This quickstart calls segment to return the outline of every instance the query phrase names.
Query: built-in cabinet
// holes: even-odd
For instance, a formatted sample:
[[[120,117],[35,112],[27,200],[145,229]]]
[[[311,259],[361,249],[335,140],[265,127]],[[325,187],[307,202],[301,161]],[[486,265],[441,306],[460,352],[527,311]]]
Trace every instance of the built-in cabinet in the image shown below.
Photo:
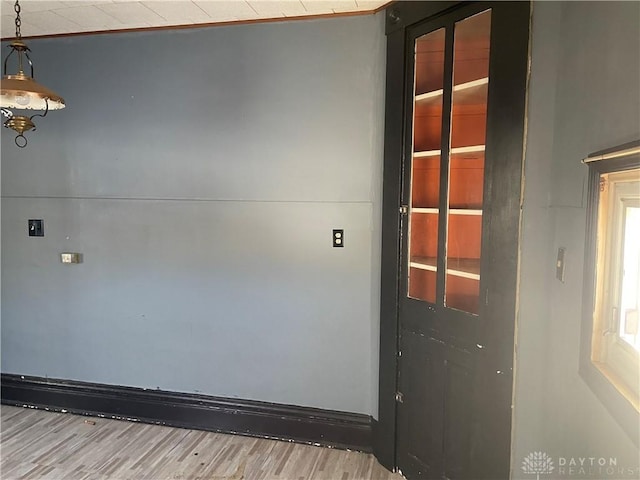
[[[440,28],[419,37],[415,40],[413,99],[413,131],[411,169],[409,213],[409,297],[436,303],[438,260],[438,228],[441,221],[446,222],[445,273],[444,305],[472,313],[478,313],[484,172],[491,21],[491,9],[456,22],[454,33],[452,67],[452,83],[446,85],[452,94],[446,96],[449,103],[445,105],[445,28]],[[443,122],[445,110],[449,118],[443,146]],[[449,179],[443,190],[439,189],[442,176]],[[443,163],[443,155],[448,157]]]
[[[519,226],[528,50],[529,4],[525,2],[397,2],[387,9],[388,66],[387,77],[380,367],[380,417],[377,427],[376,455],[386,466],[400,469],[407,478],[505,478],[509,477],[511,401]]]

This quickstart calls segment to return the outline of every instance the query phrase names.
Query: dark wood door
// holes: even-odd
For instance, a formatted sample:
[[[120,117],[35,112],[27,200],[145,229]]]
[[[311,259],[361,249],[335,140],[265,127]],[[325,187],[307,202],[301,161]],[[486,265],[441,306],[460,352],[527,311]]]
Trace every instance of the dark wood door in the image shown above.
[[[523,148],[529,5],[525,3],[467,3],[409,26],[404,30],[404,56],[405,60],[401,184],[398,209],[400,222],[397,302],[396,465],[408,479],[509,478],[511,402],[516,304],[517,265]]]

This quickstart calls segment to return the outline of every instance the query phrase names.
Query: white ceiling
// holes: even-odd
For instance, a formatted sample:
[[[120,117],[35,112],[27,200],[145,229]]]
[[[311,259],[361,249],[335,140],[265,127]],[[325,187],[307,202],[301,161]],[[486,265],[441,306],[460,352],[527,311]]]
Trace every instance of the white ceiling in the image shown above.
[[[369,12],[389,3],[389,0],[279,0],[152,0],[140,1],[120,0],[74,0],[68,1],[46,0],[20,0],[22,25],[21,32],[23,36],[33,36],[130,29],[225,22],[294,17],[324,14],[337,14],[349,12]],[[1,25],[0,35],[3,39],[15,36],[15,23],[14,0],[0,0]]]

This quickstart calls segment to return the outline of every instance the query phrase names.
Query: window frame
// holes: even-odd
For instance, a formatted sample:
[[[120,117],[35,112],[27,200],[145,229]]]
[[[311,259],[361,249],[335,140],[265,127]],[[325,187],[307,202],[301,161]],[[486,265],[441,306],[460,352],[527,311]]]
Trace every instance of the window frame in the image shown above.
[[[584,270],[583,301],[581,333],[579,371],[581,376],[594,393],[629,436],[636,446],[640,446],[639,411],[612,381],[613,375],[609,372],[605,374],[601,365],[596,365],[592,359],[594,322],[597,322],[596,315],[599,304],[596,300],[597,290],[597,248],[598,220],[600,193],[600,174],[620,172],[640,168],[640,140],[591,154],[583,161],[589,166],[588,185],[586,235]],[[606,271],[601,274],[607,275]]]

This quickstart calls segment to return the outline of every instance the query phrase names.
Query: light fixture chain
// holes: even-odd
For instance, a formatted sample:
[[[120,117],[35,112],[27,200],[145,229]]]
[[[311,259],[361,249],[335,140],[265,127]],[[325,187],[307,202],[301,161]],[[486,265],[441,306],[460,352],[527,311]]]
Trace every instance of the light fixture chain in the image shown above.
[[[20,16],[21,8],[18,0],[16,0],[14,7],[16,14],[15,24],[16,28],[16,38],[20,39],[21,37],[21,18]]]
[[[10,51],[4,60],[3,64],[2,94],[0,100],[0,115],[7,118],[1,123],[5,127],[14,130],[17,134],[14,141],[18,147],[23,148],[28,144],[24,133],[37,129],[33,121],[35,117],[45,117],[50,109],[58,109],[65,108],[64,99],[45,87],[34,81],[33,74],[33,65],[28,53],[30,48],[22,41],[21,30],[21,8],[19,0],[15,0],[14,7],[15,15],[16,38],[9,43]],[[18,110],[28,109],[45,112],[33,114],[29,117],[22,114],[14,115],[10,109],[14,108]],[[15,54],[11,63],[17,67],[17,72],[11,76],[7,72],[8,58]],[[26,68],[30,68],[30,72],[25,73],[23,69],[25,60],[28,64]]]

